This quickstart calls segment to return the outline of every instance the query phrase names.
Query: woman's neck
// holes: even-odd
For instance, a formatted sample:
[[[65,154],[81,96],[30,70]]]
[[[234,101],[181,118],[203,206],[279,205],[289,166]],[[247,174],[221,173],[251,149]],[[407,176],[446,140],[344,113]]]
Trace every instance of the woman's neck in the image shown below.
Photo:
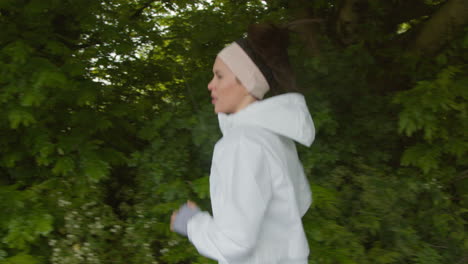
[[[236,113],[245,108],[251,104],[257,101],[257,99],[251,95],[249,94],[247,94],[239,104],[235,111],[232,113]]]

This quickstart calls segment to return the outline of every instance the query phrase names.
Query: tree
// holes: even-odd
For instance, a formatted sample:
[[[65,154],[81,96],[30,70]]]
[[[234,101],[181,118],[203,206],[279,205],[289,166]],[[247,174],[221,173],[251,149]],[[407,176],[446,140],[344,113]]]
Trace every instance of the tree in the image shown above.
[[[465,233],[467,205],[467,87],[468,12],[463,0],[433,1],[372,1],[362,0],[280,1],[180,1],[2,0],[0,4],[0,204],[0,263],[207,263],[186,240],[167,230],[170,213],[188,198],[196,200],[204,209],[209,210],[208,176],[213,145],[220,136],[206,88],[215,54],[226,44],[240,37],[250,23],[266,21],[290,25],[292,38],[290,52],[300,87],[306,97],[318,131],[316,141],[311,149],[299,148],[304,167],[312,185],[315,203],[303,220],[311,248],[310,263],[463,263],[468,257],[468,241]]]

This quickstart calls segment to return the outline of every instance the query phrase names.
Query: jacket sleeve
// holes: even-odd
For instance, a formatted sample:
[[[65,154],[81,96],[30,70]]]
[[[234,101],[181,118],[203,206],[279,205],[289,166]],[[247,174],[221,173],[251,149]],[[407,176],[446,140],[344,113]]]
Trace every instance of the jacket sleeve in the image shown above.
[[[239,260],[247,256],[255,247],[261,225],[271,194],[271,180],[268,163],[265,153],[261,146],[251,141],[242,140],[227,146],[221,151],[214,155],[210,178],[211,197],[213,217],[205,212],[195,215],[188,223],[188,236],[201,255],[220,261]]]

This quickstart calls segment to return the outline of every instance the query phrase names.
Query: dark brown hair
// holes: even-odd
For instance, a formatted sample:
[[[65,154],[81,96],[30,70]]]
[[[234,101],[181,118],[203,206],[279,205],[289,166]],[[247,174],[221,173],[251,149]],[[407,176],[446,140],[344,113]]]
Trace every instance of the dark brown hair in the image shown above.
[[[288,53],[289,37],[289,33],[288,29],[284,28],[268,23],[262,24],[254,24],[249,26],[247,40],[254,51],[263,61],[268,66],[271,71],[272,78],[269,82],[271,87],[269,94],[274,95],[297,90],[295,78],[289,59]]]

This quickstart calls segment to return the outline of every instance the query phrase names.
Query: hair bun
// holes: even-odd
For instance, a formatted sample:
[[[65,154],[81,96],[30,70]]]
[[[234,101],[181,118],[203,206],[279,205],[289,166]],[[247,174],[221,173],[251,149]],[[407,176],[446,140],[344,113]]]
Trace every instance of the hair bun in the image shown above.
[[[289,33],[287,29],[283,29],[273,24],[269,23],[263,24],[253,24],[249,26],[248,31],[248,39],[250,43],[256,52],[262,56],[266,61],[268,58],[276,57],[281,54],[283,56],[285,55],[284,52],[286,52],[289,44]]]
[[[287,28],[282,28],[270,23],[265,23],[261,24],[253,24],[249,26],[247,40],[253,50],[265,63],[271,70],[273,75],[274,84],[272,88],[278,93],[290,90],[295,90],[295,80],[289,60],[288,51],[287,51],[289,43],[289,32]]]

